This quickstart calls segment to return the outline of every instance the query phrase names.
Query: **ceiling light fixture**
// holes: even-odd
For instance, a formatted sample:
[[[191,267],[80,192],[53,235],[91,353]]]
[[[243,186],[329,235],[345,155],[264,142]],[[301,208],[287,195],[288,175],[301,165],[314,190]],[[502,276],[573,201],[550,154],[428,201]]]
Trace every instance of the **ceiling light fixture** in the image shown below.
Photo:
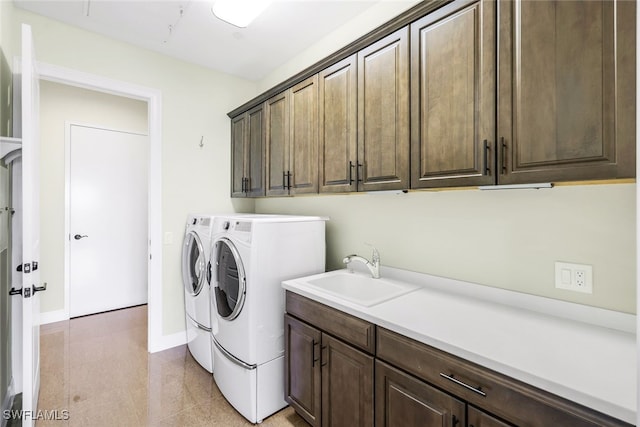
[[[216,0],[213,5],[212,10],[213,14],[220,19],[240,28],[245,28],[266,9],[271,4],[271,0]]]

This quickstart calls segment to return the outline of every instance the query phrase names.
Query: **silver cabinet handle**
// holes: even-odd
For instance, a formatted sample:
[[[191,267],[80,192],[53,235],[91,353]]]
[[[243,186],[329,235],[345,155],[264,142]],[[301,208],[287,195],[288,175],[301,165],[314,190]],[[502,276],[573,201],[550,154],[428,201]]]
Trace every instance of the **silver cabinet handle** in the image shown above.
[[[483,391],[482,392],[481,387],[477,387],[477,388],[469,385],[455,378],[453,374],[449,375],[440,372],[440,376],[449,380],[463,387],[480,395],[484,397],[486,397],[487,394]]]

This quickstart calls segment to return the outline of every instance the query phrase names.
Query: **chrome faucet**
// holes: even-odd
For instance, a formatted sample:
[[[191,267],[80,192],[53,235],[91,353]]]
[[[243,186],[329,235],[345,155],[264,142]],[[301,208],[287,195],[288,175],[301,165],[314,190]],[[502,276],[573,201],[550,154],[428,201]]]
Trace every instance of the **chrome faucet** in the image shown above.
[[[373,248],[372,260],[370,261],[362,257],[355,254],[348,255],[343,259],[343,263],[347,265],[353,261],[358,261],[364,264],[369,270],[372,276],[372,278],[376,279],[380,277],[379,273],[380,259],[379,253],[376,248],[372,246]]]

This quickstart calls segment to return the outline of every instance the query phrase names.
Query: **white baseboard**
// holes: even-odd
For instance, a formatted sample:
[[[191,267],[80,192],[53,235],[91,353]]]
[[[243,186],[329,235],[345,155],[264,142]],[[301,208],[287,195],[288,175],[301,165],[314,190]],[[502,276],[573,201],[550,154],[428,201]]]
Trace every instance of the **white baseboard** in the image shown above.
[[[154,353],[165,350],[182,345],[187,344],[187,336],[186,331],[179,332],[169,335],[156,336],[149,340],[149,352]]]
[[[61,310],[56,310],[52,311],[44,312],[40,314],[40,324],[42,325],[62,321],[71,319],[64,309]]]

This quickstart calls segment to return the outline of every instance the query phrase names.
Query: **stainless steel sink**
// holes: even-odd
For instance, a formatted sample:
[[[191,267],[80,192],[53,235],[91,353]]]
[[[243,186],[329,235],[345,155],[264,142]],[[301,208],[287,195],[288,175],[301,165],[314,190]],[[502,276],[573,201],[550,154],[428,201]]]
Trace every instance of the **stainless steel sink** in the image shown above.
[[[351,302],[365,307],[369,307],[418,289],[418,286],[386,279],[383,278],[375,279],[367,275],[359,273],[352,273],[345,270],[340,270],[323,274],[321,277],[315,276],[315,278],[301,282],[315,289],[344,299]]]

